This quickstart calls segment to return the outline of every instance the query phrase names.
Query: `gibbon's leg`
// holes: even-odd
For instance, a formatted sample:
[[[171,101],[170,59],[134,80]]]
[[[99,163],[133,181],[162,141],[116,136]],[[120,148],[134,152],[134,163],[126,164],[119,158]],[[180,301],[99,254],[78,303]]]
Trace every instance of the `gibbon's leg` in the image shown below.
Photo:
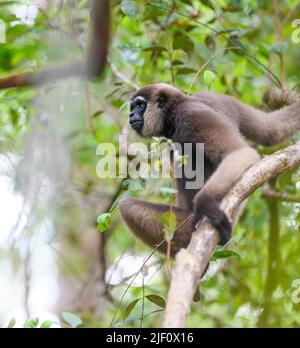
[[[214,173],[196,196],[194,200],[194,213],[192,223],[194,228],[197,223],[203,216],[207,216],[212,224],[220,233],[220,244],[223,245],[227,243],[231,237],[231,224],[223,211],[219,208],[219,204],[224,196],[226,195],[233,185],[241,176],[246,169],[258,161],[260,158],[259,154],[253,149],[249,147],[244,147],[229,153],[222,161]]]
[[[147,202],[133,198],[125,198],[120,201],[119,208],[122,217],[128,226],[135,235],[148,245],[153,248],[164,240],[163,224],[156,220],[155,217],[161,215],[170,210],[170,206],[166,205]],[[172,207],[172,211],[176,214],[176,225],[179,226],[174,235],[172,242],[172,246],[171,253],[173,257],[180,248],[185,248],[188,244],[191,238],[192,233],[191,222],[192,211],[188,211],[177,207]],[[162,252],[166,253],[167,243],[161,243],[163,244],[157,249]]]

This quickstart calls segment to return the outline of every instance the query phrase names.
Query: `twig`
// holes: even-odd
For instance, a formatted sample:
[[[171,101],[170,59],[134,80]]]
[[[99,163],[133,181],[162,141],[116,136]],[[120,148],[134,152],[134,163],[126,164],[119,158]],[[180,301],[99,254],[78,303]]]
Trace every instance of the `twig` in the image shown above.
[[[298,196],[290,194],[283,192],[278,192],[266,187],[267,188],[263,188],[262,195],[262,197],[267,198],[275,199],[283,202],[300,203],[300,196]]]
[[[122,295],[112,318],[110,323],[110,327],[113,327],[114,322],[117,314],[119,310],[124,298],[134,281],[142,271],[143,268],[153,255],[158,249],[165,241],[164,239],[163,241],[153,247],[153,249],[146,257],[143,261],[143,263],[142,265],[133,277],[125,290]]]
[[[139,88],[139,86],[135,83],[133,82],[121,72],[117,69],[116,65],[112,62],[110,58],[108,58],[108,62],[114,75],[122,82],[130,86],[131,86],[136,90],[140,89]]]

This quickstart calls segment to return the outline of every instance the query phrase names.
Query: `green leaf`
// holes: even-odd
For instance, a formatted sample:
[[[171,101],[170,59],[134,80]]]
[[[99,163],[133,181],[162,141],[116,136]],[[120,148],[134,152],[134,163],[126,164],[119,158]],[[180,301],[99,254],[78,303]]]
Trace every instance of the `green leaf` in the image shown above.
[[[170,211],[170,212],[165,213],[166,215],[167,221],[167,225],[171,233],[173,234],[176,228],[176,215],[175,213]]]
[[[225,259],[234,256],[240,259],[240,257],[235,251],[231,250],[219,250],[221,251],[216,251],[211,258],[211,261],[215,261],[219,259]]]
[[[164,299],[161,297],[157,295],[147,295],[146,298],[151,302],[159,306],[160,307],[165,308],[166,304]]]
[[[224,7],[221,9],[225,12],[231,12],[233,13],[242,11],[242,7],[234,5],[230,5],[226,7]]]
[[[83,323],[80,317],[77,315],[73,313],[69,312],[62,312],[62,316],[65,322],[71,326],[72,328],[76,328],[83,324]]]
[[[135,300],[128,304],[128,305],[125,310],[123,318],[124,321],[130,314],[140,299],[137,299]]]
[[[8,326],[6,327],[9,328],[13,328],[14,327],[16,322],[14,318],[12,318],[9,322]]]
[[[195,69],[188,67],[180,67],[182,68],[178,68],[176,74],[178,75],[193,74],[197,72]]]
[[[172,65],[175,66],[184,65],[184,62],[182,60],[176,59],[172,61]]]
[[[111,218],[112,214],[110,213],[104,213],[100,215],[99,215],[97,219],[97,224],[98,222],[97,229],[101,232],[105,232],[109,226],[111,221]]]
[[[180,0],[184,3],[190,5],[192,5],[192,0]]]
[[[282,55],[286,49],[290,46],[285,42],[278,42],[280,43],[276,43],[270,46],[269,47],[270,51],[278,55]]]
[[[130,193],[134,193],[142,189],[143,189],[143,187],[140,181],[131,179],[126,179],[122,184],[122,188],[125,190],[130,191]]]
[[[216,79],[216,75],[211,71],[210,70],[206,70],[203,75],[204,82],[208,87],[212,87],[211,86]]]
[[[163,214],[158,216],[155,216],[155,219],[160,222],[164,225],[164,232],[165,240],[168,241],[172,240],[176,227],[176,215],[175,213],[171,211],[168,211]]]
[[[170,221],[174,218],[174,214],[176,219],[176,214],[175,216],[174,212],[168,211],[164,213],[163,214],[158,216],[157,219],[157,220],[161,222],[165,225],[169,225]]]
[[[91,117],[91,118],[95,118],[99,116],[103,113],[103,110],[99,110],[94,113],[93,114]]]
[[[232,36],[230,36],[230,42],[233,46],[235,48],[232,52],[239,55],[243,55],[247,50],[243,43],[238,39],[236,35]]]
[[[41,324],[41,328],[49,328],[53,325],[53,321],[48,321],[50,320],[46,321]]]
[[[135,1],[131,0],[123,0],[121,3],[121,11],[126,15],[132,19],[136,16],[138,11]]]
[[[209,0],[200,0],[201,3],[211,9],[215,12],[216,12],[214,6],[213,1]]]
[[[210,35],[205,38],[205,43],[208,48],[213,51],[215,51],[216,47],[216,42],[214,38]]]
[[[179,36],[175,36],[174,42],[173,45],[173,49],[180,49],[189,54],[194,50],[194,45],[193,41],[189,38],[189,36],[182,34],[177,35]]]
[[[19,113],[14,109],[10,109],[10,111],[11,121],[14,126],[16,126],[19,119]]]
[[[153,46],[148,46],[142,49],[142,51],[146,51],[144,52],[151,51],[158,52],[160,53],[164,51],[168,51],[167,50],[166,48],[162,46],[152,45]]]
[[[29,319],[25,321],[24,328],[36,328],[38,326],[39,320],[38,318],[31,318],[33,319]]]

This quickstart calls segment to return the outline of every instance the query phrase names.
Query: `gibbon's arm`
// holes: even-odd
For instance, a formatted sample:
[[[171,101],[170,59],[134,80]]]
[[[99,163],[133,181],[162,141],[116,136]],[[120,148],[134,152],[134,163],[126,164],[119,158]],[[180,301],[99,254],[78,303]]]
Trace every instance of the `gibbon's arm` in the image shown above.
[[[237,124],[242,134],[247,138],[259,144],[266,146],[273,146],[282,142],[300,130],[300,100],[287,107],[271,112],[265,112],[254,108],[248,105],[242,103],[233,97],[226,95],[203,92],[202,93],[198,93],[193,96],[196,100],[207,105],[216,112],[221,113],[225,115]]]
[[[279,144],[290,137],[298,131],[300,130],[300,100],[289,106],[272,112],[266,113],[243,104],[241,104],[244,110],[247,110],[247,113],[242,113],[241,124],[241,131],[247,138],[265,146],[273,146]]]

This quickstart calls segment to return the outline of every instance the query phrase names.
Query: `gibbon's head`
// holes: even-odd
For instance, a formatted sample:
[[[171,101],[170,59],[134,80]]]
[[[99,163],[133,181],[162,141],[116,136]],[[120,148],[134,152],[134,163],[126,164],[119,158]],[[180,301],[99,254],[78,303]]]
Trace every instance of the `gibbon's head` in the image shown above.
[[[140,135],[144,137],[160,136],[164,136],[168,137],[174,127],[174,116],[173,111],[178,104],[185,95],[175,88],[169,85],[161,83],[148,85],[138,90],[133,96],[130,103],[130,111],[129,122],[132,128]]]

